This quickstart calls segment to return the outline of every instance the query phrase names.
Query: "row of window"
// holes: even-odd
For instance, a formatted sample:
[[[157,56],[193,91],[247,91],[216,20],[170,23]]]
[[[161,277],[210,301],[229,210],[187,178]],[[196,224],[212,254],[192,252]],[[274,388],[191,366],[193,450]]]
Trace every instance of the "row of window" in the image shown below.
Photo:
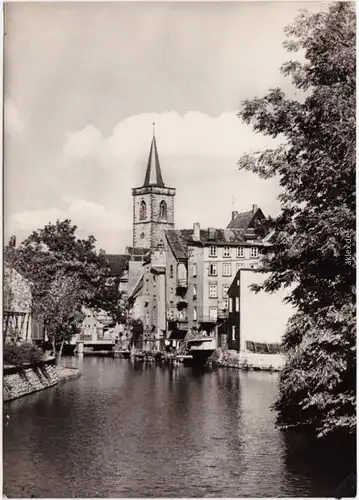
[[[224,263],[222,266],[222,275],[228,277],[232,276],[232,264],[230,263]],[[208,269],[208,275],[211,276],[217,276],[218,274],[218,264],[214,263],[210,263]],[[236,264],[236,272],[241,269],[248,267],[240,262]],[[253,263],[250,267],[252,268],[256,268],[257,264]]]
[[[232,255],[232,247],[226,246],[222,248],[222,257],[226,258],[230,258]],[[218,257],[218,247],[212,244],[209,248],[209,256],[212,257]],[[237,258],[245,258],[245,247],[241,246],[237,247],[236,252]],[[258,247],[250,247],[250,257],[254,258],[258,257]]]
[[[160,203],[159,208],[159,219],[163,220],[167,220],[167,205],[166,203],[163,199]],[[139,219],[144,221],[147,217],[147,210],[145,201],[141,201],[140,206],[139,215]]]
[[[218,288],[217,283],[212,283],[210,284],[209,285],[209,297],[212,298],[218,298]],[[229,285],[223,285],[222,288],[222,298],[227,299],[228,295],[228,293]]]
[[[209,319],[215,321],[217,321],[218,313],[218,308],[216,307],[210,307],[209,310]],[[193,309],[193,321],[197,321],[197,309],[195,306]]]
[[[229,312],[233,312],[234,311],[239,312],[239,297],[233,298],[228,298]],[[210,306],[209,309],[209,320],[217,320],[218,314],[218,306]],[[186,315],[185,311],[177,311],[176,314],[178,319],[183,319],[183,320],[187,319],[187,315]],[[197,308],[198,307],[194,306],[193,311],[193,321],[197,321],[198,316],[197,313]],[[170,309],[168,312],[168,318],[174,319],[175,315],[174,310]],[[146,313],[145,324],[148,325],[149,319],[149,313]],[[155,315],[153,319],[155,320]]]
[[[225,276],[231,276],[232,274],[232,264],[230,263],[224,263],[222,266],[222,275]],[[213,263],[209,264],[208,272],[209,276],[217,276],[218,272],[218,266],[216,263]]]
[[[232,263],[223,263],[222,266],[222,272],[223,276],[232,276]],[[212,276],[217,276],[218,272],[218,264],[216,263],[213,263],[209,264],[209,275]],[[197,275],[197,264],[193,262],[192,267],[192,277],[196,277]],[[175,266],[171,265],[170,266],[169,278],[173,279],[174,277],[174,267]],[[246,266],[245,265],[241,263],[237,263],[236,267],[237,271],[242,268]],[[258,252],[254,252],[253,257],[257,257],[258,256]],[[255,247],[253,248],[257,251],[259,250]]]

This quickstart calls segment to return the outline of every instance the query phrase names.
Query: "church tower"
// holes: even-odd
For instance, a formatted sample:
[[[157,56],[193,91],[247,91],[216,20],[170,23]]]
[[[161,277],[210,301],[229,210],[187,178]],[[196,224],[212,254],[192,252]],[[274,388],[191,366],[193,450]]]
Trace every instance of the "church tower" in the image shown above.
[[[162,176],[156,142],[154,132],[143,186],[132,189],[133,201],[133,247],[138,248],[147,248],[152,249],[157,247],[159,243],[160,235],[163,230],[174,228],[174,200],[176,189],[165,186]]]

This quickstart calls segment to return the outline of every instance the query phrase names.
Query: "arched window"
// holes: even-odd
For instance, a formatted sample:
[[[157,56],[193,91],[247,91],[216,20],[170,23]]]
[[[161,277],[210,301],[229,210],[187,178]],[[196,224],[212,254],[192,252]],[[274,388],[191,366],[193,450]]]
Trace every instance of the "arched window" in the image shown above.
[[[145,201],[141,201],[140,206],[140,216],[139,214],[140,220],[142,220],[146,219],[146,205]]]
[[[167,220],[167,206],[165,201],[163,199],[160,203],[160,219],[163,220]]]

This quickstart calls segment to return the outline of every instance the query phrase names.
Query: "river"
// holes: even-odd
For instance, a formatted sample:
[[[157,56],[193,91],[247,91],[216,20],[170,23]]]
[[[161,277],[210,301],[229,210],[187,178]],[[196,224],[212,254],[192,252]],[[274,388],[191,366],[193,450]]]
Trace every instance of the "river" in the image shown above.
[[[260,497],[331,496],[335,487],[350,471],[349,459],[323,450],[300,433],[284,433],[274,427],[275,415],[270,409],[277,390],[277,375],[260,372],[245,372],[232,369],[220,369],[204,372],[181,366],[172,368],[132,363],[128,360],[93,357],[63,359],[68,366],[78,366],[83,374],[81,378],[63,383],[55,387],[5,404],[4,411],[10,417],[4,429],[3,441],[4,493],[7,497],[80,497],[207,496],[216,497],[251,496]]]

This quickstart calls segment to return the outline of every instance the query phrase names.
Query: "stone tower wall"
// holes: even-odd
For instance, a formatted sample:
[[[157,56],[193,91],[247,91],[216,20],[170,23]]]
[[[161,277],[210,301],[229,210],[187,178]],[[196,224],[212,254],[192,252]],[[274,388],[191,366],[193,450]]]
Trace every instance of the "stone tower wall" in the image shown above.
[[[161,232],[166,229],[170,229],[174,227],[174,202],[175,190],[171,188],[163,188],[152,186],[149,187],[139,188],[133,189],[133,247],[154,248],[158,244]],[[161,201],[165,201],[167,206],[167,220],[160,220],[160,207]],[[146,219],[140,220],[140,210],[142,201],[146,202]]]

